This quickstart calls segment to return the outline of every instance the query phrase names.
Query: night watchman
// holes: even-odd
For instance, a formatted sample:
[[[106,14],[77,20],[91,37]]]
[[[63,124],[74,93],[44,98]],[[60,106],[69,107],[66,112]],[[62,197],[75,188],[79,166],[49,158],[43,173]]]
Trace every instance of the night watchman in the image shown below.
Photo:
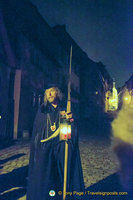
[[[63,106],[62,95],[61,91],[56,87],[50,87],[45,91],[44,102],[40,107],[37,114],[34,124],[32,139],[30,156],[29,173],[27,200],[49,200],[50,196],[49,195],[50,190],[55,191],[55,196],[51,198],[54,200],[58,200],[62,199],[62,195],[60,195],[59,191],[63,191],[64,171],[64,162],[65,140],[59,140],[59,135],[53,137],[53,135],[59,127],[60,117],[61,119],[61,114],[65,110]],[[84,187],[82,171],[78,143],[77,132],[73,130],[74,124],[73,122],[72,129],[72,133],[71,138],[68,142],[68,152],[69,154],[68,159],[68,163],[67,192],[79,191],[80,192],[84,190]],[[48,140],[46,142],[42,143],[39,141],[46,139]]]

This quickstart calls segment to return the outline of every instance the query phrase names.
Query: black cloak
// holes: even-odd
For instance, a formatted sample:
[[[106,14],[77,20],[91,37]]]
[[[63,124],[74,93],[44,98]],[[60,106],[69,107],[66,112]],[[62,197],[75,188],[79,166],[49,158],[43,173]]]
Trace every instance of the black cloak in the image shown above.
[[[48,125],[47,122],[47,114],[48,112],[53,120],[55,114],[57,115],[61,110],[65,110],[59,105],[56,109],[50,105],[46,106],[42,105],[38,111],[34,124],[33,131],[31,146],[29,166],[28,186],[27,189],[27,200],[51,200],[49,199],[58,200],[63,199],[61,194],[63,190],[64,169],[65,141],[59,141],[59,136],[56,137],[44,143],[41,143],[40,140],[46,138],[46,130]],[[73,199],[73,200],[78,199],[78,195],[74,198],[72,196],[73,191],[82,192],[84,191],[84,184],[81,164],[80,157],[78,142],[78,138],[76,129],[73,123],[72,128],[72,139],[68,140],[68,167],[67,188],[67,192],[71,192],[66,197],[66,199]],[[49,192],[55,191],[55,196],[50,197]],[[56,123],[58,129],[59,118]]]

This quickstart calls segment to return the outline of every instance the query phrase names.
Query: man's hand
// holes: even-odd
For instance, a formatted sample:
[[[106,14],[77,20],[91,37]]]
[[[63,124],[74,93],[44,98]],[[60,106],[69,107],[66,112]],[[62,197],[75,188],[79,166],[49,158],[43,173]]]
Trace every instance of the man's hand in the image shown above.
[[[71,123],[75,120],[74,119],[71,112],[69,113],[66,112],[66,119],[68,119]]]
[[[75,120],[74,119],[71,112],[68,113],[64,111],[61,111],[60,113],[61,115],[66,117],[66,119],[68,119],[71,123]]]

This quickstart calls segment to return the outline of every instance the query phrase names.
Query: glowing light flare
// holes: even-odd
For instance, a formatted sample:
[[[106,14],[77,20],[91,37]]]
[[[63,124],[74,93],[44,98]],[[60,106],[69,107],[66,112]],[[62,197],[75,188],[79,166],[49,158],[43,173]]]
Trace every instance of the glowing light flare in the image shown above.
[[[118,108],[118,93],[116,88],[115,87],[115,82],[113,82],[113,84],[112,93],[111,91],[107,91],[105,95],[106,98],[105,103],[105,112],[112,111],[116,111]]]
[[[65,124],[61,124],[60,127],[60,139],[62,140],[71,139],[71,125]]]
[[[123,100],[125,105],[132,103],[131,102],[131,95],[128,93],[127,92],[125,96],[124,94]]]
[[[116,96],[114,96],[110,98],[109,101],[109,110],[111,110],[112,111],[117,110],[118,106],[118,97]]]
[[[71,134],[71,125],[68,125],[68,134]]]
[[[110,101],[112,104],[115,100],[114,99],[110,99]]]
[[[68,127],[63,127],[61,130],[61,134],[67,134],[68,129],[66,128]]]
[[[129,100],[129,98],[127,97],[123,98],[126,100]]]

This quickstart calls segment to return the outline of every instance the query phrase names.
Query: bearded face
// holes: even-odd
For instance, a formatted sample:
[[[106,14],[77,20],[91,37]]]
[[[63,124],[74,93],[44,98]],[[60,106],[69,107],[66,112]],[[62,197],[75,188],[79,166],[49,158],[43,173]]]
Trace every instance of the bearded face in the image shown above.
[[[52,104],[57,103],[58,99],[57,94],[57,92],[55,88],[50,88],[48,89],[47,89],[45,93],[46,95],[47,101]]]

